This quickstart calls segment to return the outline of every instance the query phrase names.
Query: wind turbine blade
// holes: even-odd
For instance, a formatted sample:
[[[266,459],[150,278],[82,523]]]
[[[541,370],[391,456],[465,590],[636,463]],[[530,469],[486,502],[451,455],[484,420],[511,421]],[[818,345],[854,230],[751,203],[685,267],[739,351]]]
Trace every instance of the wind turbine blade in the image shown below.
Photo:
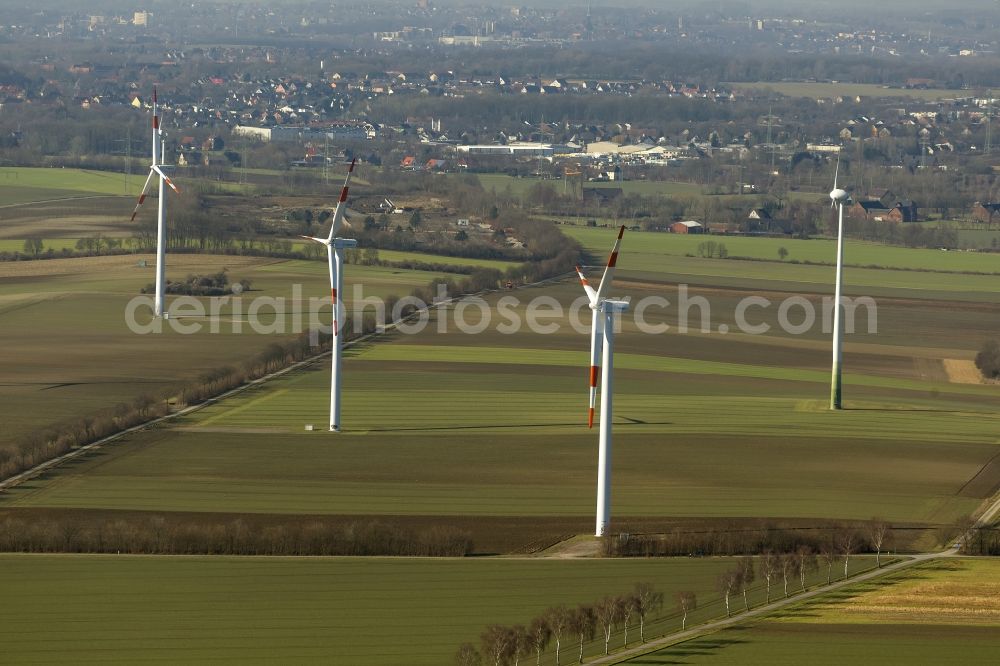
[[[831,198],[831,208],[837,208],[838,203],[842,203],[840,194],[846,196],[844,192],[838,188],[838,182],[840,158],[841,158],[840,153],[838,153],[833,189],[830,194]]]
[[[601,353],[602,339],[598,330],[601,317],[600,310],[594,309],[592,313],[591,350],[589,380],[589,400],[588,427],[592,428],[594,419]]]
[[[337,336],[337,323],[339,312],[336,312],[340,309],[337,303],[337,299],[339,295],[337,292],[337,277],[334,273],[333,266],[333,254],[336,250],[322,238],[313,238],[310,236],[304,236],[301,238],[307,238],[326,245],[326,259],[327,267],[330,272],[330,301],[333,305],[333,335]]]
[[[154,176],[154,171],[151,169],[149,174],[142,189],[130,221],[134,221],[139,209],[146,199],[151,184]]]
[[[596,298],[598,304],[606,298],[611,286],[624,231],[626,226],[622,225],[610,256],[608,262],[597,291]]]
[[[165,173],[161,170],[159,166],[154,165],[151,167],[153,171],[155,171],[174,192],[179,194],[180,190]]]
[[[333,218],[330,233],[329,240],[332,240],[341,227],[346,209],[346,202],[348,195],[350,181],[352,177],[356,161],[355,157],[350,165]]]
[[[577,266],[576,271],[580,279],[581,283],[589,298],[592,306],[596,304],[596,298],[597,294],[596,290],[592,287],[579,266]]]

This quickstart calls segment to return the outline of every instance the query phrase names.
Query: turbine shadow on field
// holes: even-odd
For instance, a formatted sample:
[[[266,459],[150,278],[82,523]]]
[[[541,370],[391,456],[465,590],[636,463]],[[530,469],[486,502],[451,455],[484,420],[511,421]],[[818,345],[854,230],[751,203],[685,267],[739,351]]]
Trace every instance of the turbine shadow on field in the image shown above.
[[[580,426],[581,422],[564,422],[562,423],[525,424],[514,423],[449,426],[404,427],[394,428],[370,428],[367,432],[399,432],[432,431],[477,430],[520,428],[547,428]],[[673,422],[651,422],[628,419],[626,423],[616,423],[617,426],[644,425],[673,425]]]
[[[919,412],[930,413],[953,414],[961,414],[974,413],[967,410],[956,410],[910,407],[843,407],[841,411],[884,412]]]
[[[712,639],[698,639],[682,643],[678,645],[650,655],[629,661],[630,664],[654,664],[658,665],[673,664],[682,664],[689,663],[686,658],[695,657],[706,657],[717,656],[717,653],[727,647],[749,643],[750,641],[738,638],[714,638]],[[732,627],[725,630],[728,632],[746,630],[741,627]]]

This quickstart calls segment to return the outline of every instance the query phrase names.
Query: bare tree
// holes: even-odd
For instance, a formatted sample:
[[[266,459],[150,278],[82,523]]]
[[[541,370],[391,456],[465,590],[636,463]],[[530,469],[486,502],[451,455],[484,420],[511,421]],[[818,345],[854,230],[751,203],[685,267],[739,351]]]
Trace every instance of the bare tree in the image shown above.
[[[555,639],[556,645],[556,666],[560,665],[560,658],[561,642],[563,635],[569,632],[574,613],[563,605],[549,608],[545,616],[547,624],[550,630],[551,637]]]
[[[455,657],[455,662],[457,666],[481,666],[482,660],[481,656],[477,649],[470,643],[465,643],[457,650]]]
[[[594,609],[595,616],[603,631],[604,643],[604,652],[606,656],[609,652],[609,643],[612,631],[616,623],[621,616],[623,603],[621,598],[612,596],[606,596],[595,604]]]
[[[832,566],[836,559],[837,552],[832,543],[824,543],[820,549],[820,557],[827,566],[828,568],[828,572],[827,585],[831,584],[832,580]]]
[[[766,588],[766,602],[770,603],[770,592],[772,580],[776,575],[779,567],[779,556],[772,551],[768,550],[761,555],[759,562],[759,571],[765,582]]]
[[[640,640],[645,643],[644,632],[644,624],[647,616],[659,610],[663,606],[664,596],[662,592],[656,591],[652,583],[645,582],[643,583],[637,583],[635,587],[634,597],[636,601],[636,612],[640,621]]]
[[[839,552],[844,558],[844,578],[848,578],[848,568],[850,556],[858,550],[860,540],[854,529],[849,528],[845,528],[837,535],[837,544]]]
[[[800,545],[794,554],[797,561],[796,568],[799,574],[801,590],[805,591],[805,581],[807,574],[816,571],[818,568],[817,558],[811,547],[807,545]]]
[[[638,602],[634,594],[626,595],[621,598],[621,615],[623,626],[623,647],[627,648],[629,623],[632,616],[637,615],[637,610]]]
[[[745,610],[749,611],[748,591],[755,579],[755,568],[753,558],[748,556],[740,557],[738,564],[739,572],[739,584],[744,600],[745,606]]]
[[[890,525],[882,519],[876,517],[871,520],[868,527],[870,540],[872,548],[876,550],[876,562],[877,568],[880,568],[880,555],[882,548],[890,529]]]
[[[541,654],[546,648],[552,637],[552,632],[546,616],[533,618],[528,628],[529,643],[536,653],[536,666],[540,666],[540,660]]]
[[[528,631],[523,625],[518,624],[511,627],[510,632],[511,640],[510,655],[513,659],[514,666],[519,666],[520,659],[526,655],[531,647],[530,638]]]
[[[571,614],[571,620],[568,630],[577,635],[579,639],[579,654],[578,659],[581,664],[583,661],[583,652],[585,640],[594,639],[596,628],[595,609],[588,605],[582,604]]]
[[[484,655],[496,666],[507,663],[511,653],[512,641],[512,635],[509,628],[501,625],[494,624],[487,627],[480,637]]]
[[[786,598],[788,597],[788,577],[794,575],[795,571],[795,559],[793,555],[787,553],[780,555],[779,566],[783,581],[783,591]]]
[[[739,587],[739,572],[735,570],[721,572],[717,579],[717,588],[723,594],[727,613],[727,617],[731,616],[730,597]]]
[[[686,621],[689,613],[697,608],[697,598],[695,593],[691,591],[683,591],[677,593],[677,605],[682,614],[682,630],[686,629]]]

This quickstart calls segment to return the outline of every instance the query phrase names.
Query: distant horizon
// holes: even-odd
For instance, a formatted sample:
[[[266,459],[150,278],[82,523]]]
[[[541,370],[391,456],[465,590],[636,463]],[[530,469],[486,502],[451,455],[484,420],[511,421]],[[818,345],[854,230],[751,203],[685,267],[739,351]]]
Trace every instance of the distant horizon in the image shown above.
[[[800,0],[794,4],[781,0],[723,0],[707,3],[696,0],[675,0],[667,5],[657,0],[599,0],[589,3],[584,0],[576,0],[568,4],[559,0],[500,1],[458,0],[431,0],[431,4],[438,6],[481,6],[497,8],[514,7],[571,9],[576,6],[584,10],[589,4],[594,10],[632,8],[651,8],[667,12],[676,11],[711,13],[718,12],[753,15],[768,13],[780,15],[795,15],[803,11],[828,10],[843,11],[848,8],[870,7],[870,3],[859,0]],[[166,4],[161,0],[146,0],[141,4],[124,0],[98,0],[82,3],[71,0],[37,0],[33,5],[41,9],[60,8],[83,13],[113,7],[120,7],[122,11],[138,11]],[[883,8],[925,12],[954,10],[954,4],[935,0],[886,0],[880,4]],[[274,2],[238,2],[234,0],[202,0],[193,4],[292,5],[316,5],[318,0],[278,0]],[[970,12],[1000,8],[998,0],[970,0],[962,4],[961,14],[967,16]],[[416,5],[416,0],[369,0],[372,4],[411,7]],[[24,8],[24,3],[16,0],[0,0],[0,8],[12,7]]]

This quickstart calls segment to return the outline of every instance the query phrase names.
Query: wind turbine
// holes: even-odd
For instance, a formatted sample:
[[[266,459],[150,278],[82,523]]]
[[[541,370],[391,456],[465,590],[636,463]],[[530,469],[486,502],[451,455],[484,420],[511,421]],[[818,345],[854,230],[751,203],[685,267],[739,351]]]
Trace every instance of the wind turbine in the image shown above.
[[[145,200],[154,177],[158,178],[159,184],[158,195],[157,242],[157,252],[154,306],[154,314],[158,317],[167,317],[164,309],[165,269],[166,237],[166,185],[177,193],[181,192],[163,170],[161,162],[164,150],[163,139],[163,133],[160,127],[157,111],[157,93],[154,87],[153,96],[152,139],[152,161],[149,174],[146,180],[131,218],[133,222],[139,210]]]
[[[610,504],[613,380],[613,356],[614,326],[616,317],[628,309],[628,301],[607,299],[607,294],[611,286],[625,225],[620,229],[600,283],[596,291],[589,283],[580,268],[576,269],[582,284],[589,298],[592,312],[590,383],[588,426],[593,427],[598,374],[601,374],[601,390],[599,432],[599,452],[595,535],[603,537],[610,523]]]
[[[842,338],[841,305],[843,248],[844,204],[848,197],[847,192],[836,185],[839,173],[839,154],[835,174],[834,187],[829,194],[831,201],[831,208],[838,208],[838,224],[834,311],[833,334],[832,369],[830,405],[830,410],[840,410],[842,406]]]
[[[332,365],[331,372],[330,421],[329,431],[340,432],[341,398],[341,369],[342,329],[340,325],[340,309],[339,298],[343,291],[343,249],[357,247],[357,240],[335,237],[343,223],[349,187],[356,161],[352,159],[333,217],[330,233],[327,238],[321,238],[306,236],[301,237],[321,244],[326,247],[327,252],[331,290],[333,336],[331,346]]]

